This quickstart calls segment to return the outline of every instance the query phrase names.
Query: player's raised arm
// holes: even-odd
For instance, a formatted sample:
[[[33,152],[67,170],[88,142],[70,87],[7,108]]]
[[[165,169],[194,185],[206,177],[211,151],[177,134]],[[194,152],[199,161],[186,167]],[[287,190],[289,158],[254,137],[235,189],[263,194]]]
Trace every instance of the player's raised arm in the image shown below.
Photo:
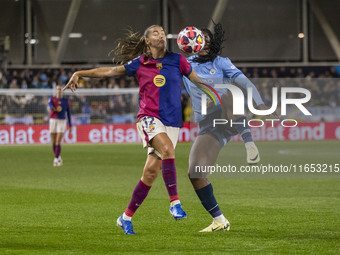
[[[247,92],[249,87],[250,88],[252,89],[252,97],[256,104],[259,110],[268,110],[269,108],[269,107],[265,105],[261,96],[256,86],[243,74],[241,74],[234,79],[234,83],[241,87]],[[273,117],[277,119],[281,118],[280,117],[279,114],[275,111],[270,115]]]
[[[208,108],[212,107],[218,101],[220,101],[221,104],[221,100],[219,96],[213,88],[202,81],[200,77],[196,74],[194,70],[192,70],[192,72],[187,76],[193,84],[197,86],[200,89],[206,94],[208,95]]]
[[[108,67],[103,67],[87,70],[76,71],[72,76],[69,81],[65,86],[63,89],[64,91],[68,88],[70,88],[73,93],[77,88],[78,86],[78,81],[80,77],[97,78],[117,77],[126,74],[126,71],[124,65],[118,65],[120,66]]]
[[[202,89],[203,88],[205,87],[202,84],[203,82],[195,72],[196,71],[191,70],[193,71],[188,75],[188,77],[190,80],[192,82],[198,87]]]

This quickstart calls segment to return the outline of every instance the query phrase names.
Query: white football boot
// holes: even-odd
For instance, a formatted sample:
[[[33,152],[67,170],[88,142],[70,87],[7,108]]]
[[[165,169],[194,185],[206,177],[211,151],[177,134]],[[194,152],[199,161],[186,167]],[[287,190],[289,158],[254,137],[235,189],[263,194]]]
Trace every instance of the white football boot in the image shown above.
[[[206,228],[199,231],[200,232],[208,232],[221,231],[219,230],[225,231],[229,231],[230,229],[230,224],[228,220],[227,220],[223,222],[218,221],[214,219],[213,220],[213,221],[211,225],[210,225]]]
[[[250,165],[258,163],[260,161],[260,157],[259,152],[254,142],[248,142],[244,144],[246,145],[245,146],[247,154],[247,161]]]
[[[59,166],[59,160],[56,158],[54,158],[53,166],[55,167]]]
[[[59,167],[60,166],[64,165],[63,164],[63,161],[60,155],[58,158]]]

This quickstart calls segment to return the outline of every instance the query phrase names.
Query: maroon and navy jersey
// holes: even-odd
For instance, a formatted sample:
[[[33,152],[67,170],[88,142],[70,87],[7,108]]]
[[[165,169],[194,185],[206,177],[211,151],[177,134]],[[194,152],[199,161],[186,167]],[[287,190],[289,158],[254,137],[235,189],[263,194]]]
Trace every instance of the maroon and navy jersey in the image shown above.
[[[138,57],[124,65],[128,76],[136,74],[139,85],[139,105],[138,120],[146,116],[152,116],[160,119],[163,124],[167,126],[180,127],[184,126],[183,125],[181,103],[181,93],[182,79],[183,75],[188,76],[192,70],[191,65],[183,55],[167,51],[165,57],[156,59],[148,58],[144,55]]]
[[[69,100],[65,98],[62,98],[60,99],[56,97],[50,97],[49,100],[50,114],[50,118],[59,119],[66,119],[66,115],[67,113],[69,127],[70,126],[71,126],[70,104]]]

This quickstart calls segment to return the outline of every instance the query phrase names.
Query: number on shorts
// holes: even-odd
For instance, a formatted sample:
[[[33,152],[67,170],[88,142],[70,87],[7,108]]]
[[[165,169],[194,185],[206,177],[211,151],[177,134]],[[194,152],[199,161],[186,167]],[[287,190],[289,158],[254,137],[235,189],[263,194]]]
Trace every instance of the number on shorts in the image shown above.
[[[154,117],[144,117],[143,119],[144,123],[144,127],[146,128],[150,127],[150,126],[155,124],[154,119]]]

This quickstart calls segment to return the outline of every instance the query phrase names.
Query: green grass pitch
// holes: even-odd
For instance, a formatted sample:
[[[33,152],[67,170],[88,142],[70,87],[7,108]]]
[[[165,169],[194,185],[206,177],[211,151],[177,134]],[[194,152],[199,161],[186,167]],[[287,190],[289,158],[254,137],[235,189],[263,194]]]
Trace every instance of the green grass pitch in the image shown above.
[[[63,145],[62,152],[64,167],[52,167],[53,159],[51,146],[0,146],[0,254],[147,254],[296,254],[340,254],[340,178],[270,178],[211,178],[219,206],[231,223],[230,232],[198,233],[198,231],[211,223],[211,218],[201,205],[187,177],[188,159],[190,144],[179,144],[176,150],[176,161],[178,176],[178,188],[183,207],[188,214],[188,219],[177,222],[170,217],[167,193],[160,175],[156,181],[147,198],[134,216],[133,223],[138,236],[125,236],[123,231],[115,226],[116,219],[125,209],[129,201],[133,190],[141,175],[146,153],[139,145],[113,145]],[[321,141],[319,142],[257,142],[263,163],[279,164],[304,163],[324,163],[333,164],[340,163],[340,141]],[[245,151],[242,143],[233,143],[225,147],[219,162],[235,164],[245,164]]]

